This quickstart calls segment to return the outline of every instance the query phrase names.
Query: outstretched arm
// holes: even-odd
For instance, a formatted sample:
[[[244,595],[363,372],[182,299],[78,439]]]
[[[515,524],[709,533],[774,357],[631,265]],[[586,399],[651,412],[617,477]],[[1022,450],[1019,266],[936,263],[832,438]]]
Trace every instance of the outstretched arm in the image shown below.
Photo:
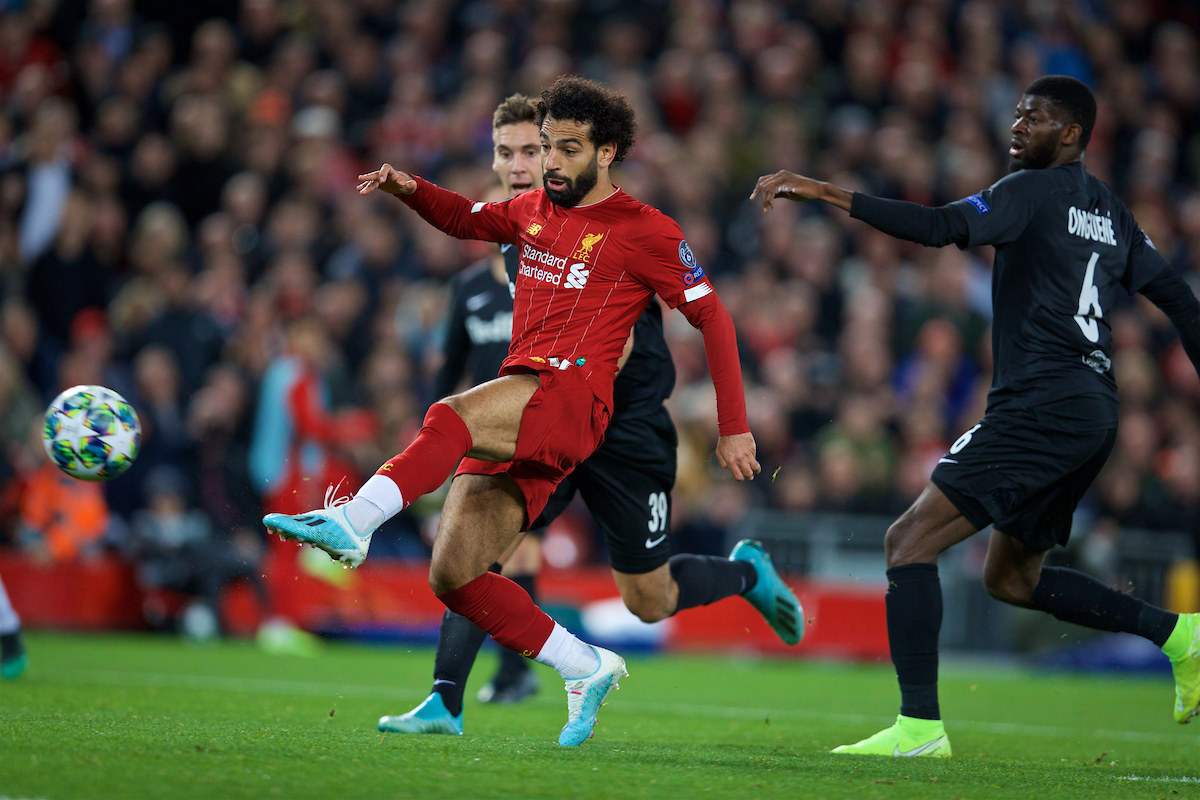
[[[686,319],[702,333],[706,356],[717,399],[719,437],[716,452],[721,467],[729,469],[737,481],[751,479],[762,470],[756,458],[756,446],[747,421],[744,393],[734,325],[728,311],[715,293],[710,293],[698,299],[679,306]]]
[[[397,197],[428,222],[449,235],[462,239],[476,239],[504,243],[516,243],[518,231],[509,214],[509,205],[507,201],[496,203],[473,202],[457,193],[439,187],[419,177],[397,170],[386,162],[376,171],[360,175],[359,193],[365,196],[378,189]]]
[[[760,178],[750,199],[762,198],[764,212],[772,210],[775,197],[797,201],[822,200],[849,212],[852,217],[862,220],[879,230],[892,236],[929,246],[940,247],[953,243],[962,245],[967,242],[969,235],[967,220],[954,206],[929,207],[914,203],[875,197],[857,192],[853,193],[830,184],[784,171]]]

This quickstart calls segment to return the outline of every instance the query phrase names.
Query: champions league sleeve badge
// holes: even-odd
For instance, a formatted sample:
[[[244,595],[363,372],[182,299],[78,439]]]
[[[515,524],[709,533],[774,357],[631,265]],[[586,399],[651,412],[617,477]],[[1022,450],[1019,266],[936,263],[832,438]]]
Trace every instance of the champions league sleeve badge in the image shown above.
[[[690,270],[697,266],[695,257],[691,249],[686,240],[681,240],[679,245],[678,252],[680,260],[685,267]]]

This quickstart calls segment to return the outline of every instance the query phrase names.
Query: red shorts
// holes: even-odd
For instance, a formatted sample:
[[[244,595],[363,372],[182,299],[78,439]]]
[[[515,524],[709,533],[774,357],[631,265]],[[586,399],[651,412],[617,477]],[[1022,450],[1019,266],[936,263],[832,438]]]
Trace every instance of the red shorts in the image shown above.
[[[557,485],[600,446],[610,418],[609,410],[593,391],[582,370],[573,366],[562,370],[548,366],[537,371],[541,384],[525,408],[520,425],[514,458],[507,462],[491,462],[467,457],[462,460],[454,475],[468,474],[489,475],[506,474],[513,478],[524,495],[526,510],[525,530],[540,514]],[[517,365],[501,370],[502,375],[532,371]]]

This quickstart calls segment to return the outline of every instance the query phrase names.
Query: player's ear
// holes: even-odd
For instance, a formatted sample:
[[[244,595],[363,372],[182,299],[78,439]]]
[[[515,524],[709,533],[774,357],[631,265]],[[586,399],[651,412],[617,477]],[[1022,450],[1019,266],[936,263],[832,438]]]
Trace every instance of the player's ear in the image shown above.
[[[601,145],[597,148],[597,161],[599,167],[606,168],[612,164],[616,154],[616,147],[615,143],[609,143]]]
[[[1082,134],[1082,126],[1077,123],[1071,123],[1065,126],[1060,136],[1060,144],[1064,146],[1070,146],[1078,143]]]

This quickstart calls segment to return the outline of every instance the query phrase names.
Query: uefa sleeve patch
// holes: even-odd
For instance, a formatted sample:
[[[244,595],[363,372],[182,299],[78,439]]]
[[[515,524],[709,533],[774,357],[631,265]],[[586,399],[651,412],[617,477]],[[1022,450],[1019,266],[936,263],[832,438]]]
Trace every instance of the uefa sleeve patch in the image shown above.
[[[678,250],[678,254],[682,264],[690,270],[697,266],[696,258],[686,241],[681,239]]]
[[[965,201],[972,205],[980,215],[987,214],[990,210],[990,208],[980,195],[972,195],[965,198]]]
[[[694,268],[682,275],[682,279],[685,285],[690,287],[696,284],[705,278],[705,273],[702,267],[697,264]]]

